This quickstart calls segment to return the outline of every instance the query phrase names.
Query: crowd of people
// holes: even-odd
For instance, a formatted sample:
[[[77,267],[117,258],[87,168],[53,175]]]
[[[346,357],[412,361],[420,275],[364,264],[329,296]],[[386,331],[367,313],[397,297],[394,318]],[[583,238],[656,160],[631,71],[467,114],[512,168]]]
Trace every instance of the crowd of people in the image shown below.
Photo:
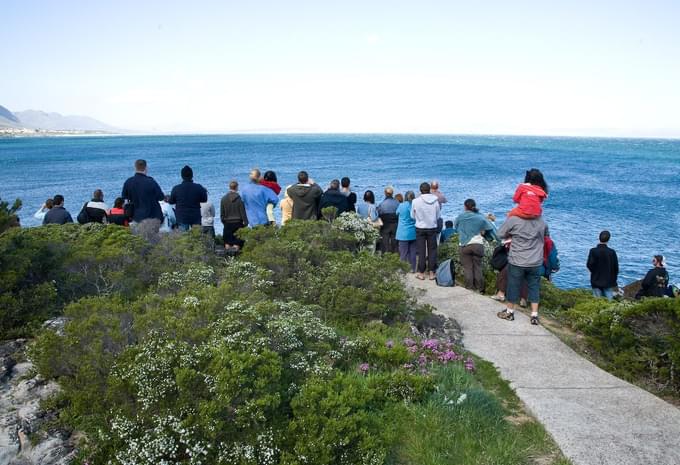
[[[548,186],[540,170],[532,169],[526,172],[524,181],[518,185],[513,197],[516,206],[507,213],[505,222],[497,229],[493,214],[481,214],[474,199],[465,199],[461,213],[453,220],[442,220],[442,205],[448,202],[437,181],[420,183],[418,196],[410,190],[400,195],[390,185],[384,189],[384,197],[378,204],[373,190],[366,190],[359,201],[348,177],[331,180],[325,192],[304,170],[298,173],[297,182],[281,189],[275,172],[252,169],[245,185],[233,180],[219,204],[219,218],[223,225],[223,241],[226,252],[237,253],[244,244],[237,233],[240,228],[276,225],[274,208],[281,208],[281,226],[292,220],[319,220],[329,211],[336,217],[346,212],[354,212],[372,224],[381,235],[375,249],[382,253],[397,253],[419,280],[436,280],[438,244],[457,238],[465,287],[483,293],[486,286],[483,270],[486,243],[501,243],[495,248],[492,264],[498,271],[495,299],[506,303],[506,309],[498,313],[499,318],[513,322],[517,305],[530,305],[531,323],[537,325],[540,297],[540,280],[559,270],[557,250],[543,216],[542,204],[548,197]],[[95,190],[91,199],[83,205],[76,219],[81,224],[93,222],[135,226],[145,222],[154,225],[160,232],[187,231],[195,227],[214,239],[216,210],[208,198],[207,188],[195,182],[192,167],[184,166],[180,172],[181,180],[167,196],[156,181],[149,176],[146,160],[135,161],[135,174],[125,181],[121,194],[108,209],[101,189]],[[613,298],[618,280],[618,259],[615,251],[607,246],[611,235],[608,231],[601,231],[598,246],[591,249],[587,261],[593,293],[596,297]],[[653,258],[653,267],[644,278],[638,297],[672,295],[668,290],[669,278],[661,255]],[[54,195],[34,214],[45,224],[62,224],[74,222],[71,214],[65,209],[63,195]]]

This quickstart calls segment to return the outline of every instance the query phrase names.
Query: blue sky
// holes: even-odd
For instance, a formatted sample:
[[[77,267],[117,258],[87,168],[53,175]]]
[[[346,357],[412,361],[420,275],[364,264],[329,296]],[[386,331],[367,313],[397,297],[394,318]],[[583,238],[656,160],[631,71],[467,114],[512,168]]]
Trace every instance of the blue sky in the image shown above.
[[[3,23],[0,33],[0,103],[12,110],[36,109],[89,115],[123,128],[166,131],[221,131],[408,132],[662,136],[680,137],[680,1],[527,2],[391,1],[380,2],[260,1],[243,2],[195,0],[191,2],[0,0]]]

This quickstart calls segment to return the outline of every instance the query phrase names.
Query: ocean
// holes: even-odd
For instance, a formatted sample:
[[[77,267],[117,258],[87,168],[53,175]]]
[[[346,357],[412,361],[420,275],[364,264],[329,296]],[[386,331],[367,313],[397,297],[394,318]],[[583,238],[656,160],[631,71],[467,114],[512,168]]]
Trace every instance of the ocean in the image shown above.
[[[541,168],[550,187],[550,196],[544,205],[544,215],[559,251],[562,270],[553,277],[558,286],[568,288],[589,286],[589,276],[585,263],[589,248],[595,246],[601,229],[612,231],[611,246],[617,250],[621,266],[620,281],[622,285],[642,277],[651,266],[651,256],[660,253],[666,256],[672,282],[680,282],[680,254],[677,235],[680,223],[680,140],[473,136],[403,135],[193,135],[187,136],[131,136],[16,138],[0,139],[0,197],[4,200],[22,199],[21,221],[24,226],[39,225],[32,215],[47,198],[62,193],[74,218],[95,189],[102,188],[108,205],[120,194],[123,181],[133,173],[133,160],[143,158],[149,162],[149,172],[167,193],[180,181],[180,170],[186,163],[193,167],[196,182],[204,185],[217,209],[231,178],[245,183],[250,167],[276,171],[281,186],[295,182],[297,172],[303,168],[323,187],[332,179],[348,175],[360,197],[369,188],[381,199],[384,186],[392,184],[397,192],[416,190],[421,182],[437,178],[448,200],[443,209],[444,219],[455,219],[466,198],[474,198],[482,212],[494,212],[500,226],[506,212],[512,208],[512,194],[528,168]],[[222,230],[218,220],[215,229]]]

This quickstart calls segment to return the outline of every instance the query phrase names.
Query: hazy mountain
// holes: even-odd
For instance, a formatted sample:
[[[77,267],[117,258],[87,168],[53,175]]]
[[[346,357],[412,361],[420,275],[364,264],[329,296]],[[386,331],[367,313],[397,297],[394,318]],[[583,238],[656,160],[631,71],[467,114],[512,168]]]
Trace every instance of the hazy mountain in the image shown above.
[[[108,125],[95,119],[85,116],[65,116],[55,112],[46,112],[34,110],[27,110],[14,113],[21,126],[32,129],[53,130],[75,130],[105,132],[121,132],[121,130]]]
[[[22,127],[22,125],[18,118],[10,111],[6,108],[0,105],[0,127]]]

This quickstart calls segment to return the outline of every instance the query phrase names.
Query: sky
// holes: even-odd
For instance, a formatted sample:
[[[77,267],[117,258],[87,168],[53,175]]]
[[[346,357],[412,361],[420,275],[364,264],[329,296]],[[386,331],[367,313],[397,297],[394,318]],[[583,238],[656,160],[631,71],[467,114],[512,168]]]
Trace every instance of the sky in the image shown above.
[[[91,116],[117,127],[141,131],[178,132],[311,132],[501,134],[680,137],[680,1],[575,0],[571,1],[356,1],[231,1],[137,1],[0,0],[0,104],[14,111],[32,109]]]

